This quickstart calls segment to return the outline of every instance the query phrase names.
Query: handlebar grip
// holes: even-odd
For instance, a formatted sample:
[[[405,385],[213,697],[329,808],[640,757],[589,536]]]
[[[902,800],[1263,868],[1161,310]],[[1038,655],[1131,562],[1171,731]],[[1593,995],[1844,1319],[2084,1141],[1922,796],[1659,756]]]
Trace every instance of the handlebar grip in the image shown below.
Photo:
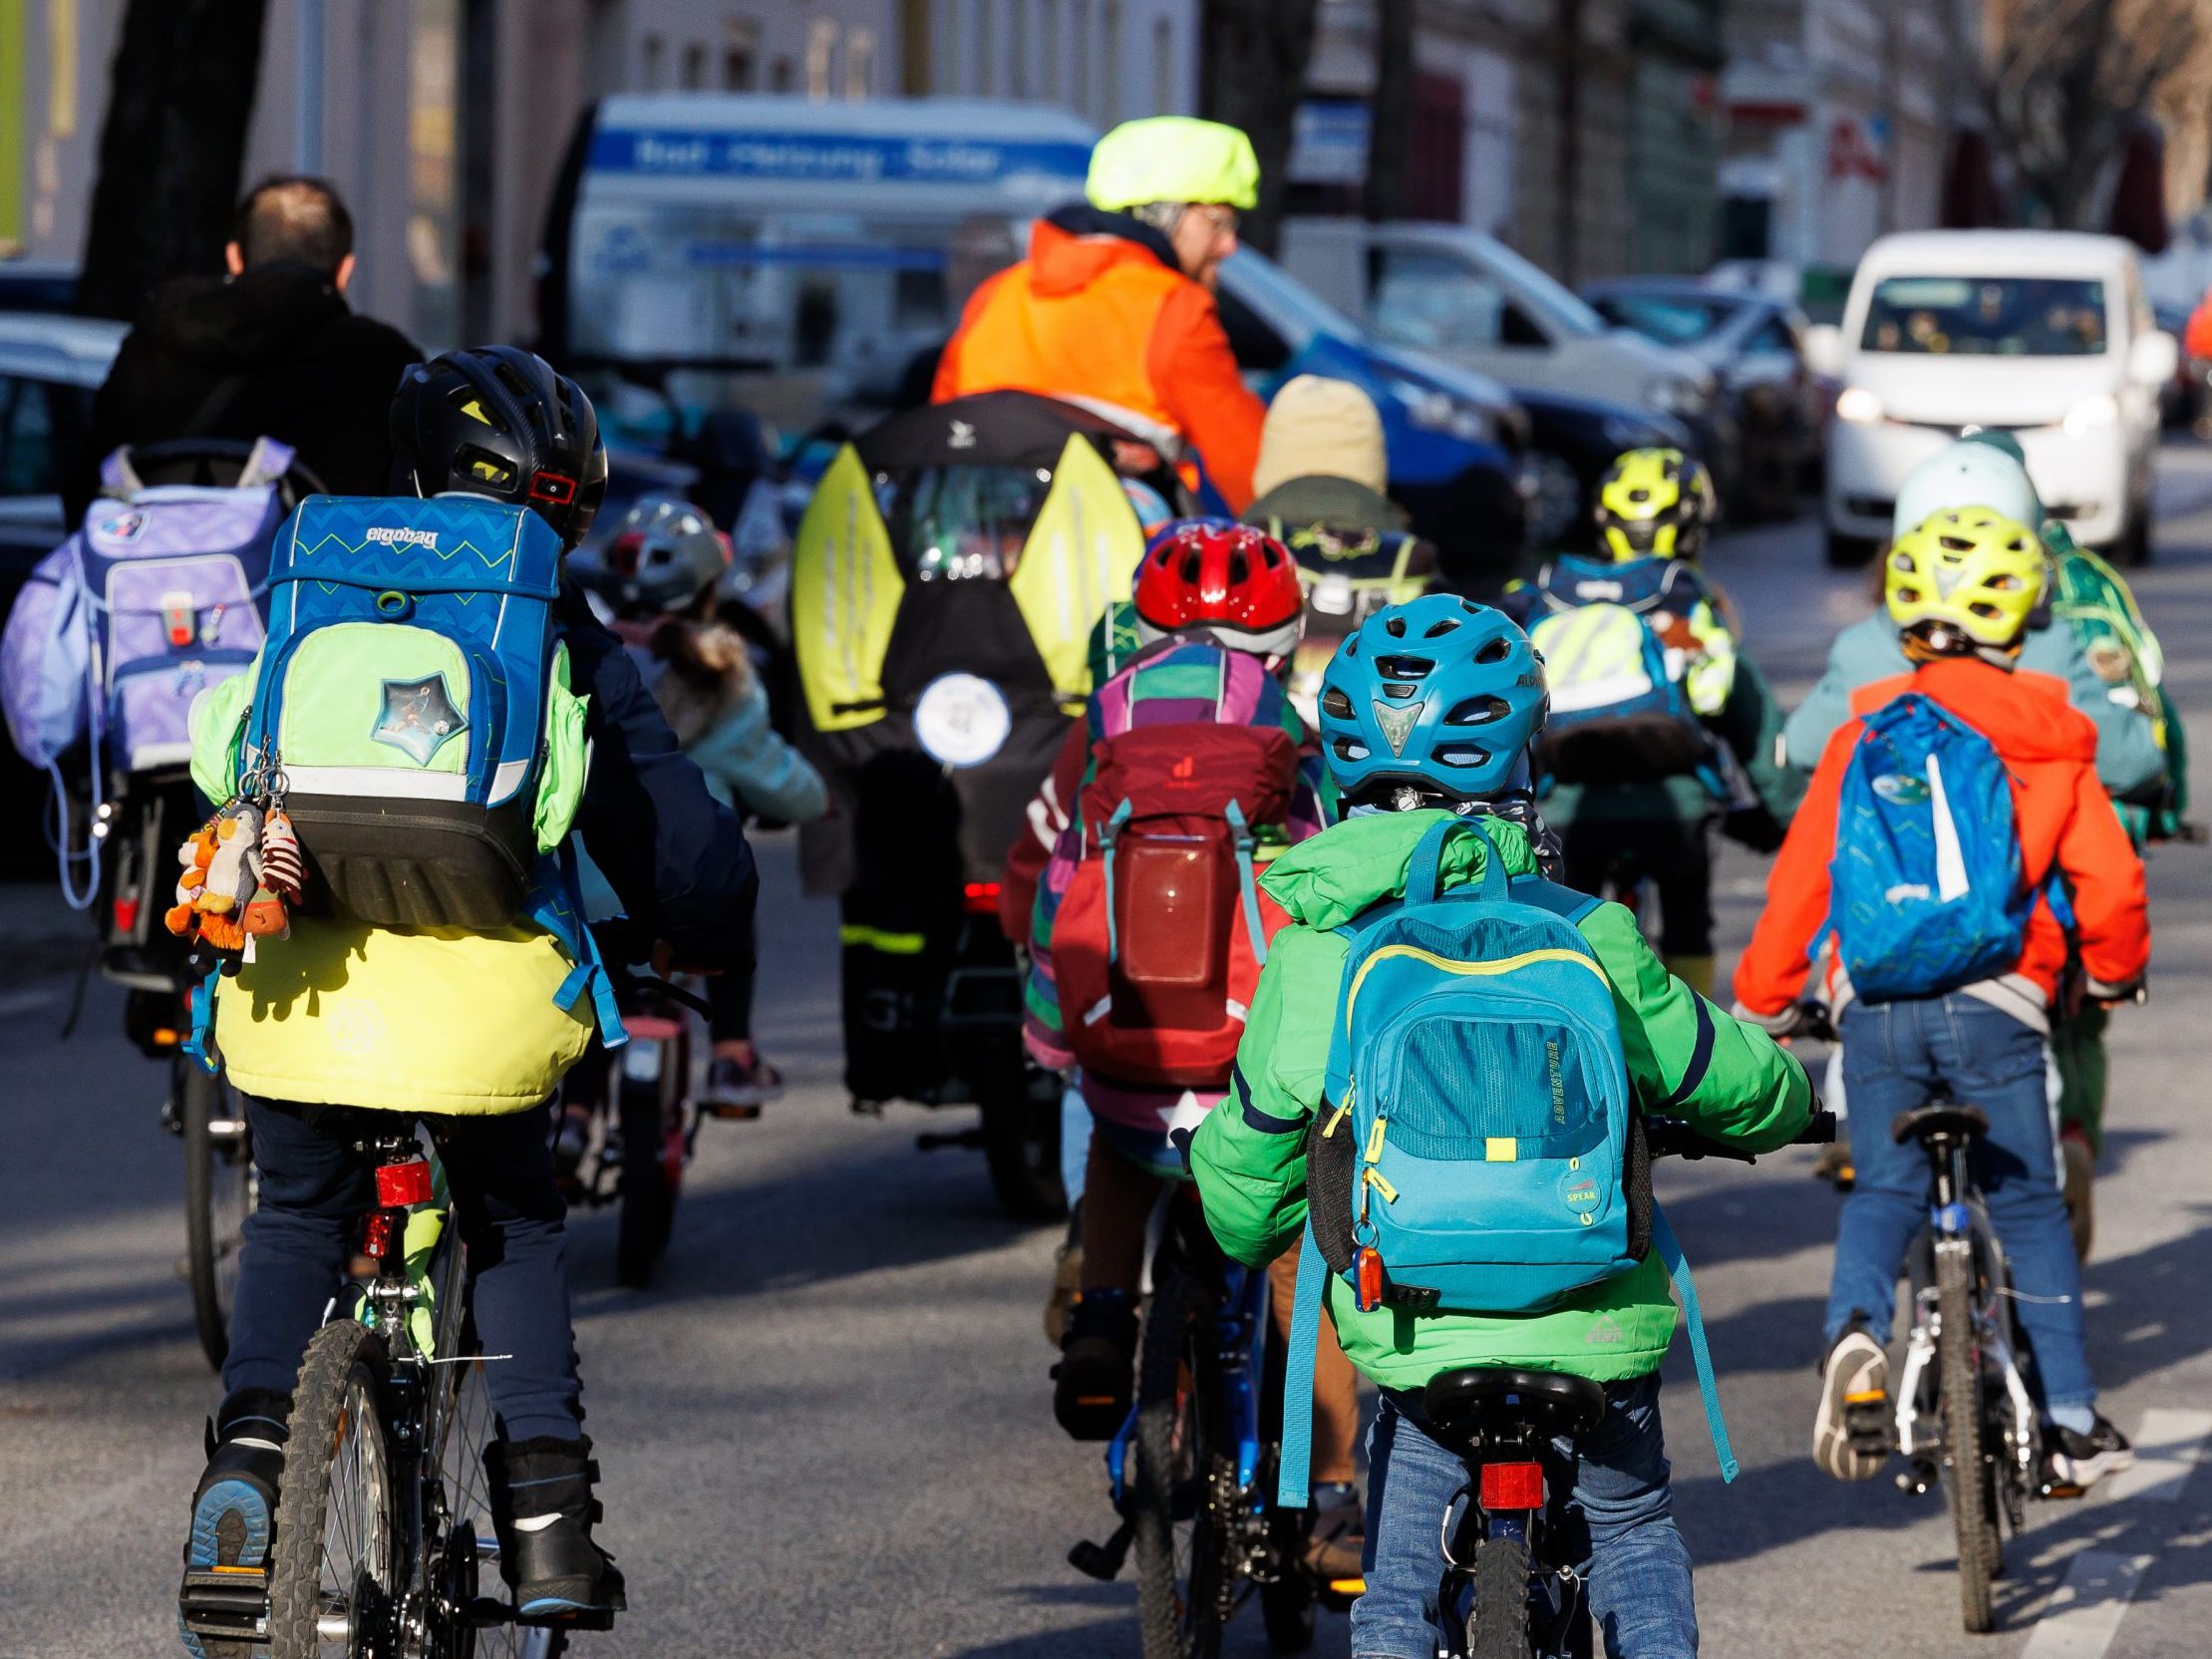
[[[1792,1140],[1792,1145],[1832,1145],[1836,1138],[1838,1121],[1833,1111],[1822,1108],[1814,1111],[1806,1129]]]

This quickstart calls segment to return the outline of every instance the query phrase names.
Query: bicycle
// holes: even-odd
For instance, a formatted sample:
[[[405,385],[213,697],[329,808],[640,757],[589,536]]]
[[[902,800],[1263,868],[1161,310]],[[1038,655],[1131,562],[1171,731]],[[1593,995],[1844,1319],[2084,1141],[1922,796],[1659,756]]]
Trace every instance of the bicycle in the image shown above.
[[[669,1243],[684,1169],[694,1152],[703,1116],[700,1102],[706,1049],[692,1028],[709,1013],[707,1002],[686,988],[617,967],[620,939],[601,926],[602,949],[616,982],[628,1043],[615,1053],[595,1044],[561,1084],[562,1111],[555,1115],[556,1161],[568,1201],[594,1208],[617,1202],[617,1278],[628,1288],[646,1287]],[[757,1108],[718,1116],[759,1117]],[[581,1121],[569,1115],[580,1106]]]
[[[1229,1261],[1206,1228],[1194,1186],[1177,1188],[1152,1268],[1153,1294],[1142,1325],[1133,1410],[1106,1452],[1111,1494],[1122,1524],[1104,1544],[1087,1540],[1070,1550],[1070,1564],[1101,1581],[1116,1578],[1133,1543],[1137,1559],[1139,1618],[1144,1659],[1209,1659],[1219,1652],[1224,1629],[1246,1600],[1257,1594],[1268,1639],[1279,1652],[1300,1652],[1312,1643],[1317,1606],[1347,1607],[1362,1587],[1356,1580],[1323,1582],[1306,1564],[1310,1519],[1273,1503],[1284,1368],[1282,1346],[1274,1331],[1268,1273]]]
[[[470,1303],[465,1248],[451,1218],[445,1178],[426,1131],[404,1117],[378,1113],[379,1124],[355,1145],[375,1165],[376,1207],[363,1219],[362,1248],[375,1267],[352,1308],[323,1326],[309,1342],[299,1372],[268,1560],[263,1566],[187,1571],[178,1594],[182,1626],[218,1654],[241,1654],[246,1644],[266,1644],[267,1659],[386,1659],[397,1654],[434,1659],[555,1659],[572,1629],[608,1627],[612,1615],[572,1617],[555,1624],[520,1624],[496,1576],[497,1546],[482,1451],[496,1434],[483,1368],[500,1357],[478,1352]],[[486,1567],[498,1594],[482,1594]]]
[[[1598,1427],[1608,1406],[1603,1386],[1582,1377],[1524,1368],[1478,1367],[1450,1370],[1430,1379],[1422,1393],[1424,1428],[1461,1459],[1469,1477],[1440,1518],[1444,1565],[1435,1602],[1444,1632],[1438,1659],[1591,1659],[1593,1640],[1587,1593],[1565,1539],[1577,1462],[1576,1442]],[[1750,1165],[1756,1156],[1700,1137],[1680,1120],[1645,1116],[1641,1121],[1649,1157],[1722,1158]],[[1832,1138],[1835,1119],[1822,1110],[1797,1144],[1818,1144]]]
[[[1857,1446],[1874,1452],[1897,1450],[1908,1462],[1897,1484],[1917,1495],[1941,1484],[1955,1523],[1964,1628],[1977,1634],[1995,1629],[1991,1584],[2002,1574],[2003,1531],[2021,1532],[2029,1498],[2078,1498],[2081,1490],[2049,1480],[2042,1461],[2039,1415],[2023,1373],[2009,1264],[1972,1173],[1972,1146],[1990,1129],[1986,1114],[1973,1106],[1938,1099],[1894,1118],[1890,1132],[1897,1145],[1918,1141],[1930,1164],[1929,1214],[1908,1251],[1907,1270],[1913,1318],[1892,1421],[1882,1421],[1871,1402],[1846,1423]]]

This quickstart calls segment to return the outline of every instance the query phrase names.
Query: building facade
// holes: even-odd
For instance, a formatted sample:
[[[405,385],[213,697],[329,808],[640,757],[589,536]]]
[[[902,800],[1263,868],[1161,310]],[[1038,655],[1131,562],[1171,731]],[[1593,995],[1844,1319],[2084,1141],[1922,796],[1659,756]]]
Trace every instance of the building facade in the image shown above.
[[[1197,95],[1197,0],[292,0],[270,5],[242,183],[278,170],[331,176],[355,213],[359,262],[352,298],[434,348],[469,339],[528,339],[534,334],[533,289],[547,203],[577,121],[593,99],[620,91],[786,92],[824,100],[940,95],[994,97],[1068,107],[1100,126],[1150,113],[1189,113]],[[126,0],[47,0],[44,5],[0,4],[0,258],[71,268],[81,259],[113,60]]]

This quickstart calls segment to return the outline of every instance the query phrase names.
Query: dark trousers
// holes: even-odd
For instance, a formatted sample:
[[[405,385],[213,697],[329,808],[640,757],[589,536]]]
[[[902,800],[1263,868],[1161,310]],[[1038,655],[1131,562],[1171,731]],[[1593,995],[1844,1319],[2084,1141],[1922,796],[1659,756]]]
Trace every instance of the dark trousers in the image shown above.
[[[1626,899],[1633,890],[1648,881],[1656,890],[1661,920],[1660,953],[1669,958],[1711,957],[1714,952],[1711,892],[1712,858],[1707,822],[1666,818],[1613,820],[1582,818],[1568,825],[1562,833],[1566,885],[1588,894]]]
[[[571,1330],[565,1261],[564,1204],[553,1177],[546,1105],[515,1114],[439,1118],[432,1123],[469,1261],[475,1326],[483,1354],[509,1356],[486,1364],[484,1378],[504,1439],[575,1438],[581,1431],[580,1383]],[[224,1388],[292,1390],[304,1350],[343,1282],[363,1216],[375,1203],[370,1162],[351,1149],[365,1119],[393,1115],[245,1099],[259,1183],[257,1208],[246,1218]]]
[[[743,964],[706,980],[706,995],[711,1012],[710,1035],[714,1042],[750,1041],[752,1037],[752,1019],[757,967],[757,952],[749,952]]]

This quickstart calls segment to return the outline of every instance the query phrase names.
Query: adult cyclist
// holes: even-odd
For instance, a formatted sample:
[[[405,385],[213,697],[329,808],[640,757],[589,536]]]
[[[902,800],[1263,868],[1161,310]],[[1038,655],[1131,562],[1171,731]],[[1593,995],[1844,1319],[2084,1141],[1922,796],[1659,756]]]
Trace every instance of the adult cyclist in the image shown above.
[[[938,366],[931,397],[938,402],[992,390],[1019,390],[1085,404],[1151,444],[1195,481],[1189,451],[1198,453],[1206,476],[1234,511],[1248,506],[1265,409],[1242,380],[1213,296],[1218,267],[1236,249],[1238,214],[1256,204],[1259,169],[1250,142],[1239,129],[1190,118],[1160,117],[1126,123],[1106,134],[1092,155],[1084,201],[1059,208],[1035,223],[1028,256],[984,282],[972,296]]]
[[[431,1112],[474,1276],[474,1305],[485,1351],[501,1356],[485,1373],[500,1437],[485,1453],[501,1573],[522,1616],[545,1619],[626,1607],[622,1576],[592,1538],[597,1505],[567,1294],[562,1200],[555,1184],[546,1099],[575,1044],[573,1018],[552,1000],[573,966],[547,933],[522,925],[491,933],[364,926],[345,917],[300,915],[217,992],[215,1033],[250,1123],[259,1205],[246,1222],[221,1403],[211,1426],[208,1463],[194,1493],[186,1568],[257,1567],[267,1556],[300,1357],[343,1283],[359,1216],[374,1203],[370,1169],[353,1148],[352,1116],[377,1109]],[[595,621],[579,589],[565,584],[556,609],[594,754],[577,821],[584,842],[637,921],[690,967],[722,968],[747,950],[758,876],[736,817],[713,799],[618,640]],[[397,495],[483,495],[537,510],[573,548],[598,509],[607,470],[594,412],[580,390],[527,351],[499,347],[447,354],[408,371],[390,412]]]

